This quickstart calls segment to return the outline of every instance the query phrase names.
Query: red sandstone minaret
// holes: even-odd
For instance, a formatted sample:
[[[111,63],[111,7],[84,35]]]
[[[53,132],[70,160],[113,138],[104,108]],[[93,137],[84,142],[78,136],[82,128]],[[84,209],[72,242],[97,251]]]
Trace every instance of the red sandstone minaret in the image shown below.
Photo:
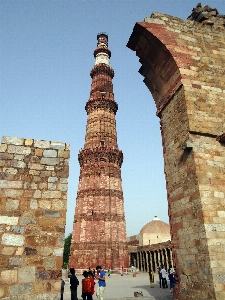
[[[118,148],[115,116],[118,106],[114,99],[112,79],[114,76],[114,71],[110,66],[110,60],[111,52],[108,48],[108,36],[104,32],[97,35],[98,44],[94,52],[95,64],[90,73],[92,80],[90,97],[85,107],[88,117],[86,129],[85,146],[78,154],[78,158],[80,165],[80,173],[78,190],[77,195],[70,254],[70,266],[78,269],[95,268],[99,263],[102,267],[114,269],[128,266],[128,254],[126,240],[126,232],[121,174],[121,167],[123,160],[123,153]]]

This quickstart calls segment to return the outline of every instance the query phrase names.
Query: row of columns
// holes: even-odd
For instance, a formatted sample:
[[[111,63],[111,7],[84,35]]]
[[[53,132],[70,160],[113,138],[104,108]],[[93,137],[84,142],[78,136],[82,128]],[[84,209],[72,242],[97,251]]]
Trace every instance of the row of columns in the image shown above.
[[[167,271],[169,268],[173,268],[172,252],[171,248],[161,248],[163,249],[149,250],[143,250],[131,253],[130,254],[130,264],[137,268],[141,271],[144,272],[148,272],[152,270],[157,273],[157,267],[160,266],[164,266]]]

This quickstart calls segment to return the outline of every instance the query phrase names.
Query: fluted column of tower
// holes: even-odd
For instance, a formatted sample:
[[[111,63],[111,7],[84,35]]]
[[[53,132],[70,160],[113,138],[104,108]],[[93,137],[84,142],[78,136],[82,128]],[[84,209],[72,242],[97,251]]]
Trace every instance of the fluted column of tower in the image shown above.
[[[78,190],[77,195],[70,254],[70,266],[77,269],[94,268],[99,264],[103,267],[114,269],[128,266],[128,254],[126,240],[126,231],[121,173],[121,167],[123,160],[123,153],[118,148],[115,116],[118,106],[114,99],[112,79],[114,76],[114,71],[110,66],[110,59],[111,53],[108,47],[108,37],[104,32],[97,35],[97,47],[94,52],[95,64],[90,73],[92,80],[90,97],[85,107],[88,116],[84,148],[79,152],[78,157],[80,168],[80,173]]]

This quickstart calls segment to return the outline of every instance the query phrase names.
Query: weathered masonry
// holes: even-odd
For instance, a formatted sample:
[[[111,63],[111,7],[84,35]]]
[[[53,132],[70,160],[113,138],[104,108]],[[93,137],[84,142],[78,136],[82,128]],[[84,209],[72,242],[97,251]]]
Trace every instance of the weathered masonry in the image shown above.
[[[160,119],[162,140],[164,152],[164,166],[168,196],[168,206],[172,238],[173,258],[179,280],[179,284],[175,292],[175,298],[180,300],[201,299],[225,299],[225,155],[225,36],[224,17],[215,10],[198,6],[189,20],[183,20],[170,16],[156,13],[142,22],[136,23],[128,43],[128,47],[136,52],[142,65],[139,72],[144,76],[144,81],[152,94],[157,108],[157,114]]]
[[[0,146],[0,283],[0,298],[4,300],[14,299],[21,300],[59,299],[61,283],[61,278],[62,258],[64,243],[64,236],[66,215],[68,175],[69,169],[69,145],[64,143],[9,137],[3,137]]]

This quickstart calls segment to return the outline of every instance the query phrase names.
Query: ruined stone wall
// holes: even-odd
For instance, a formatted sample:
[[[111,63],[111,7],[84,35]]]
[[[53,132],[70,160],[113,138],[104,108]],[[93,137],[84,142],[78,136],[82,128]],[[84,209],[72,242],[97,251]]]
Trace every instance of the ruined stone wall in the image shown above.
[[[224,116],[225,106],[225,89],[224,85],[225,65],[225,25],[216,21],[199,23],[194,21],[180,19],[154,12],[151,17],[140,23],[136,24],[128,44],[129,48],[136,51],[142,65],[140,72],[144,77],[144,81],[153,95],[157,109],[157,114],[160,118],[168,199],[168,203],[172,240],[174,262],[176,266],[179,283],[176,290],[175,298],[180,300],[199,299],[225,299],[225,162],[225,120]]]
[[[0,298],[7,300],[11,299],[24,300],[59,299],[61,283],[61,274],[66,214],[67,191],[69,164],[69,157],[70,153],[68,144],[48,141],[18,138],[8,137],[3,137],[0,146],[0,283]]]

